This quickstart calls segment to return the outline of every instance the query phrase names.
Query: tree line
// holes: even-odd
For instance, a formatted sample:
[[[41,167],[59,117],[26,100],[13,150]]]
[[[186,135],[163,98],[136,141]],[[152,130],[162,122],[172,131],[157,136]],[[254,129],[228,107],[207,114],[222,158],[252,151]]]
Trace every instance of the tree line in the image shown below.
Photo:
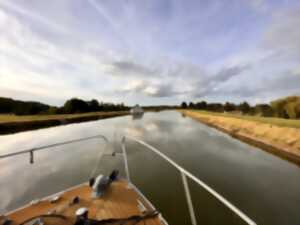
[[[210,111],[215,112],[225,112],[238,113],[248,115],[257,115],[267,117],[275,117],[296,119],[300,119],[300,96],[291,96],[276,100],[268,104],[257,104],[253,106],[246,102],[238,104],[227,102],[225,104],[219,103],[209,103],[205,101],[195,102],[190,102],[188,103],[184,102],[179,106],[169,106],[165,105],[157,106],[151,106],[143,107],[147,110],[153,110],[157,111],[161,110],[182,108],[183,109],[193,109]],[[73,98],[66,101],[64,105],[60,107],[51,106],[43,103],[30,101],[22,101],[0,97],[0,114],[30,115],[35,115],[42,114],[46,115],[55,114],[66,114],[108,111],[126,111],[130,108],[122,103],[118,104],[101,102],[95,99],[87,101],[77,98]]]
[[[23,101],[15,100],[10,98],[6,98],[0,97],[0,113],[4,114],[27,115],[35,115],[42,114],[46,115],[55,114],[65,114],[82,113],[104,111],[122,111],[129,110],[129,107],[125,106],[123,103],[119,104],[99,102],[95,99],[88,101],[83,100],[78,98],[73,98],[66,101],[62,107],[51,106],[43,103],[30,101]]]
[[[265,117],[277,117],[289,119],[300,119],[300,96],[290,96],[285,98],[284,98],[273,101],[268,104],[257,104],[252,106],[247,102],[243,102],[238,104],[227,102],[225,104],[217,103],[208,103],[204,101],[193,103],[195,102],[189,102],[189,104],[182,102],[181,107],[183,109],[193,109],[210,111],[215,112],[229,112],[242,114],[249,115],[257,115]]]

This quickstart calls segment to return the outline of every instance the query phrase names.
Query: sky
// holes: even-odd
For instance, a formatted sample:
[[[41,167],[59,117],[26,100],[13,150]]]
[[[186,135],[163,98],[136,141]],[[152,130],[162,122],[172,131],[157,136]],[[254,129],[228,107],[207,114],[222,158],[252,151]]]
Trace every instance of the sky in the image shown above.
[[[0,0],[0,96],[24,100],[33,100],[59,106],[72,97],[77,97],[87,100],[95,98],[99,101],[143,105],[179,104],[183,101],[236,102],[248,101],[253,104],[266,102],[289,95],[300,95],[300,0],[119,0]]]

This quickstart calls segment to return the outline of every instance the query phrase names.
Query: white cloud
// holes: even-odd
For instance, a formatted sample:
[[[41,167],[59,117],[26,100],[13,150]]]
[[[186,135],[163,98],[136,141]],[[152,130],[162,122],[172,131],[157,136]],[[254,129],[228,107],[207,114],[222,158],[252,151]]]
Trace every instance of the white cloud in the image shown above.
[[[276,14],[268,28],[265,24],[264,40],[261,47],[259,38],[249,39],[250,44],[244,48],[240,42],[239,23],[233,23],[238,27],[232,30],[223,28],[230,25],[233,21],[222,21],[225,15],[220,12],[226,4],[214,3],[204,16],[207,20],[214,17],[220,22],[203,23],[197,9],[187,16],[178,4],[172,4],[168,16],[163,12],[157,12],[157,8],[152,8],[152,2],[141,8],[137,5],[120,4],[90,0],[86,12],[80,11],[80,19],[76,18],[77,8],[62,8],[55,19],[55,7],[61,6],[58,0],[51,6],[52,18],[46,9],[45,15],[38,11],[39,7],[21,6],[6,0],[0,3],[0,95],[21,96],[23,92],[28,96],[34,96],[34,100],[47,98],[60,103],[68,98],[75,96],[86,98],[134,100],[141,98],[156,101],[161,98],[186,99],[194,99],[210,96],[226,98],[227,89],[234,96],[249,96],[264,92],[260,89],[249,86],[243,89],[238,87],[253,82],[258,86],[273,74],[281,74],[289,69],[299,68],[300,51],[299,10],[295,9]],[[81,26],[75,33],[70,24],[79,24],[85,20],[91,23],[87,30],[92,32],[81,36]],[[262,7],[267,3],[261,0],[247,0],[247,14],[250,3],[253,7]],[[271,82],[264,83],[264,89],[270,91]],[[114,47],[124,41],[124,48]],[[58,24],[64,11],[67,16]],[[279,82],[289,86],[281,80],[274,78],[274,82]],[[241,7],[241,4],[235,3],[235,7]],[[220,35],[223,31],[225,36]],[[192,29],[187,29],[191,25]]]
[[[1,1],[0,2],[0,6],[7,8],[23,15],[35,21],[38,21],[42,23],[46,26],[51,29],[53,29],[61,33],[70,34],[70,32],[66,27],[62,26],[59,24],[55,23],[52,21],[44,17],[34,13],[22,7],[15,3],[14,2],[14,1],[3,0]]]
[[[124,88],[121,88],[122,91],[127,92],[139,92],[145,89],[147,86],[145,82],[141,80],[130,80],[125,86]]]
[[[159,90],[158,89],[158,88],[151,86],[149,86],[145,88],[144,93],[148,95],[153,96],[157,95]]]
[[[300,61],[300,29],[299,31],[300,23],[300,8],[296,8],[294,9],[290,9],[283,12],[276,13],[273,17],[273,20],[271,25],[267,30],[264,37],[264,46],[268,49],[275,51],[282,55],[286,57],[297,57],[296,60]]]
[[[9,95],[12,93],[31,93],[30,96],[34,96],[36,100],[45,99],[45,96],[56,101],[60,98],[59,104],[69,98],[75,96],[79,96],[93,98],[99,94],[97,89],[90,89],[81,86],[81,81],[90,79],[96,81],[106,79],[98,73],[106,66],[99,61],[106,56],[98,46],[91,48],[92,42],[73,48],[53,42],[48,41],[40,36],[23,23],[16,17],[0,8],[0,55],[1,59],[0,64],[0,87],[1,91],[0,95]],[[102,95],[101,98],[108,98]],[[72,71],[68,68],[74,68]]]
[[[265,0],[245,0],[247,1],[253,6],[257,8],[263,7],[262,6],[265,2]]]

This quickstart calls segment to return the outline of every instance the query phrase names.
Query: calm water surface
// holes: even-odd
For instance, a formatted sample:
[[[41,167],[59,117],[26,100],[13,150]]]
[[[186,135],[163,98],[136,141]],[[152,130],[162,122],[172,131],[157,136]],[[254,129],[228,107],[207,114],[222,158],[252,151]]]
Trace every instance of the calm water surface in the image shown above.
[[[146,141],[157,148],[208,184],[237,206],[259,224],[276,225],[300,225],[300,167],[294,165],[277,157],[233,139],[227,135],[187,118],[176,112],[167,111],[158,113],[146,113],[141,120],[134,120],[129,116],[26,132],[10,135],[0,136],[0,154],[24,149],[46,144],[99,134],[105,134],[112,142],[109,147],[119,150],[120,137],[124,134],[134,136]],[[123,171],[122,157],[103,155],[99,164],[98,162],[99,154],[103,153],[105,144],[100,139],[87,142],[56,148],[52,151],[43,151],[35,154],[35,163],[30,166],[28,155],[0,161],[0,214],[25,204],[32,200],[45,196],[86,181],[90,175],[95,165],[100,164],[96,173],[108,173],[116,167]],[[129,164],[132,180],[163,214],[170,224],[179,225],[190,224],[180,176],[177,171],[153,154],[137,144],[128,142]],[[215,199],[190,180],[190,186],[199,224],[243,224],[243,222]]]

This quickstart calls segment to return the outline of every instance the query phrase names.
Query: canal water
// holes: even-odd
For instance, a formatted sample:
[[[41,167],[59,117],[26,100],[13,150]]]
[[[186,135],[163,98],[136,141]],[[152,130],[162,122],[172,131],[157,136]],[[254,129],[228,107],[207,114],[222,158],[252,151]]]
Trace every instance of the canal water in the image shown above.
[[[108,173],[113,169],[118,168],[124,175],[122,160],[120,154],[114,157],[108,154],[113,148],[120,152],[120,138],[125,134],[141,139],[154,146],[213,188],[259,224],[270,225],[300,225],[300,167],[279,158],[254,147],[247,145],[205,125],[201,124],[174,111],[167,111],[156,113],[146,113],[143,118],[136,120],[129,116],[50,128],[8,135],[0,136],[0,154],[21,150],[47,144],[100,134],[106,135],[112,143],[106,149],[103,140],[95,140],[54,148],[48,151],[36,152],[33,164],[29,164],[29,156],[19,156],[8,159],[0,160],[0,214],[21,206],[33,200],[46,196],[87,181],[93,170],[97,164],[97,173]],[[132,180],[152,202],[168,221],[170,225],[189,225],[190,221],[182,185],[180,174],[163,160],[138,144],[128,141],[127,145],[129,165]],[[192,181],[188,181],[197,217],[198,224],[245,224],[240,219],[208,193]]]

